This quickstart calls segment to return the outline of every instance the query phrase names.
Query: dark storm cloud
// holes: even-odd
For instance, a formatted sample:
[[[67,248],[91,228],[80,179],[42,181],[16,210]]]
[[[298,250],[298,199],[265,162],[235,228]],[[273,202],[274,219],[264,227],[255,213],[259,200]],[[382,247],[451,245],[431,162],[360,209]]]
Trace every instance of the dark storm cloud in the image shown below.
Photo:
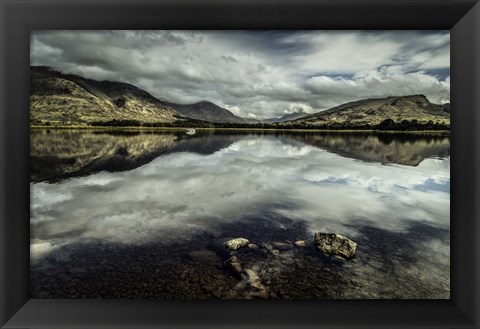
[[[367,97],[424,93],[431,101],[440,103],[449,101],[450,82],[449,77],[449,31],[194,31],[39,31],[32,34],[31,43],[31,65],[47,65],[59,70],[101,80],[115,80],[128,82],[146,90],[162,99],[175,102],[186,103],[207,99],[227,108],[238,115],[261,118],[283,115],[300,109],[309,112],[319,111],[340,103]]]

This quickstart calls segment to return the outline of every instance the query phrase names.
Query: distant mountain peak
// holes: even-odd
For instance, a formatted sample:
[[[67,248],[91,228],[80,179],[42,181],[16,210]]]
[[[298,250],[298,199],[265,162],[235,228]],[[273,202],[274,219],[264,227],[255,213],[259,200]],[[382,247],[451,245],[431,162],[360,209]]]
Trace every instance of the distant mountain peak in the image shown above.
[[[274,118],[270,118],[262,120],[263,122],[268,123],[277,123],[294,120],[308,115],[310,114],[306,112],[302,109],[299,110],[296,110],[290,113],[284,114],[283,116]]]
[[[206,100],[202,100],[192,104],[185,104],[165,103],[173,108],[180,114],[183,116],[198,120],[208,121],[215,123],[246,123],[245,119],[239,117],[235,115],[230,111],[215,104],[215,103]]]

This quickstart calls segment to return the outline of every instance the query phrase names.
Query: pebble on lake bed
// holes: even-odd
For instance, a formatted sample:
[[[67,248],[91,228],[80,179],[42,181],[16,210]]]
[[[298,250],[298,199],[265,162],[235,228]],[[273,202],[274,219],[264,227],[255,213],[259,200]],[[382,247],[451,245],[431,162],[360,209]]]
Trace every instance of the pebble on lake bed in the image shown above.
[[[298,247],[305,247],[306,245],[306,241],[302,240],[297,240],[299,241],[295,241],[295,245]]]
[[[236,238],[228,241],[224,244],[227,249],[233,250],[237,250],[243,247],[244,247],[248,246],[249,242],[249,240],[244,238]]]
[[[333,233],[319,233],[314,234],[314,240],[316,248],[324,253],[324,254],[336,257],[340,257],[344,259],[350,259],[355,255],[357,244],[353,241],[346,237],[342,235]]]

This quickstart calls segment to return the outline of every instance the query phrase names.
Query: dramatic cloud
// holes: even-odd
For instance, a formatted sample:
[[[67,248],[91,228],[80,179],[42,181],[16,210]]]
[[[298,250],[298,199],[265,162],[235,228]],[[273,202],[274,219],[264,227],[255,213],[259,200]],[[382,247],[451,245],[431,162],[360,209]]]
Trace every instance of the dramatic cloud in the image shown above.
[[[449,102],[450,88],[450,37],[447,31],[91,31],[35,31],[31,37],[31,65],[47,65],[59,70],[101,80],[115,80],[128,82],[148,91],[158,98],[174,102],[185,103],[208,100],[229,109],[237,115],[258,119],[282,115],[296,111],[315,112],[346,102],[363,98],[394,95],[425,94],[431,102],[440,103]]]

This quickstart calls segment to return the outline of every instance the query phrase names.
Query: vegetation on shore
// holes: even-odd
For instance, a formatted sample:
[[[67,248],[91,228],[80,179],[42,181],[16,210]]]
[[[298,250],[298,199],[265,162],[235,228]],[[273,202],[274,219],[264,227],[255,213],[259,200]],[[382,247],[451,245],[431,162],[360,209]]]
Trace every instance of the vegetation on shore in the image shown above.
[[[103,127],[116,128],[128,127],[139,128],[191,128],[230,129],[253,129],[268,130],[272,129],[277,130],[327,130],[350,131],[369,131],[373,130],[382,131],[447,131],[450,129],[449,125],[431,121],[424,123],[420,123],[415,120],[403,120],[397,123],[390,119],[386,119],[377,125],[355,125],[343,124],[321,125],[297,124],[285,125],[261,123],[253,124],[227,123],[214,123],[198,120],[186,120],[174,122],[143,122],[136,120],[122,120],[112,119],[114,120],[92,122],[88,124],[79,125],[74,123],[46,122],[42,122],[39,124],[31,124],[31,127],[60,128],[99,128]]]

